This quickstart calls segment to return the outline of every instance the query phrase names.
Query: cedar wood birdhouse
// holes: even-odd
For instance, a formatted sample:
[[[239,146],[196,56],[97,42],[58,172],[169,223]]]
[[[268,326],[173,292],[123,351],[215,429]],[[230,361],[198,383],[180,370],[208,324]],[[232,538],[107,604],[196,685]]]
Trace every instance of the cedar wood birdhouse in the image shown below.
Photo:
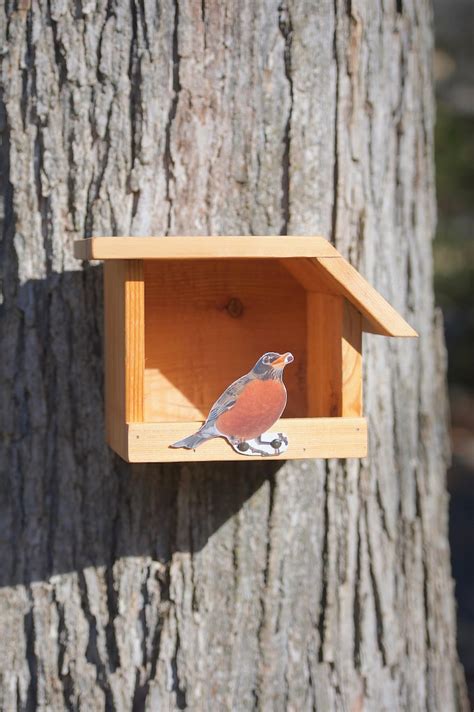
[[[210,406],[231,382],[249,370],[259,356],[267,351],[292,352],[296,361],[284,372],[289,401],[282,418],[274,427],[287,433],[290,446],[282,459],[364,457],[367,453],[367,425],[362,408],[362,332],[409,337],[418,335],[369,283],[323,237],[96,237],[75,242],[75,257],[81,260],[104,260],[105,364],[105,403],[107,442],[124,459],[131,462],[199,461],[242,459],[221,437],[208,441],[196,450],[173,450],[169,445],[194,431],[207,416]]]

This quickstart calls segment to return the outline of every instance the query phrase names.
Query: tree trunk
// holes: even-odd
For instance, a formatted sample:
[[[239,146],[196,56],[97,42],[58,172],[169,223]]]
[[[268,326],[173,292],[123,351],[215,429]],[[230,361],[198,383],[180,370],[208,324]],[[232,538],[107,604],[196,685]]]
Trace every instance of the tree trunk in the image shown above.
[[[2,710],[195,710],[442,711],[467,709],[463,678],[456,654],[454,606],[447,537],[445,356],[440,321],[433,307],[431,245],[435,221],[433,166],[432,21],[429,3],[308,0],[224,1],[201,0],[7,0],[1,37],[4,224],[1,251],[0,470],[0,704]],[[365,341],[370,458],[356,461],[128,466],[104,445],[102,349],[102,267],[79,264],[72,256],[73,240],[90,235],[156,235],[167,234],[325,234],[421,333],[419,341],[392,341],[369,335]]]

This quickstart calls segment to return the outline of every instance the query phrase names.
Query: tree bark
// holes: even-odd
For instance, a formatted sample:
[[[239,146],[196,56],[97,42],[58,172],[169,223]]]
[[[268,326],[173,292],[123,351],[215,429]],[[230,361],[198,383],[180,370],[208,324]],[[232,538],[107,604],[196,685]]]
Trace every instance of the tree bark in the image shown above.
[[[456,653],[454,607],[447,538],[445,354],[440,319],[433,306],[431,244],[435,222],[433,163],[432,22],[430,3],[285,0],[211,2],[207,0],[6,0],[1,27],[4,228],[1,243],[0,463],[0,705],[2,710],[190,710],[446,711],[467,709],[463,676]],[[104,445],[102,349],[102,268],[81,264],[72,257],[73,239],[89,235],[325,234],[421,333],[419,341],[391,341],[372,336],[365,337],[365,405],[370,427],[370,458],[362,461],[127,466]]]

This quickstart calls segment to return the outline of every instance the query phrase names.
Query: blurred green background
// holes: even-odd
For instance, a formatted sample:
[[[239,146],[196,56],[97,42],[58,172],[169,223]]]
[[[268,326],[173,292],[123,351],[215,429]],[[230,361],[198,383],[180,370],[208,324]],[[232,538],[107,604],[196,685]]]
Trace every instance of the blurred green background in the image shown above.
[[[439,102],[438,107],[436,135],[436,154],[438,209],[438,226],[435,244],[435,287],[437,301],[444,311],[449,343],[449,382],[474,390],[474,374],[472,346],[474,342],[474,241],[473,237],[474,217],[474,116],[460,115],[451,107]]]
[[[458,647],[465,669],[471,702],[474,708],[474,214],[474,0],[434,0],[436,46],[434,66],[437,100],[436,153],[438,211],[438,225],[434,248],[436,301],[443,311],[448,352],[448,375],[451,417],[452,465],[448,474],[448,486],[450,494],[450,538],[453,573],[455,579],[458,620]]]

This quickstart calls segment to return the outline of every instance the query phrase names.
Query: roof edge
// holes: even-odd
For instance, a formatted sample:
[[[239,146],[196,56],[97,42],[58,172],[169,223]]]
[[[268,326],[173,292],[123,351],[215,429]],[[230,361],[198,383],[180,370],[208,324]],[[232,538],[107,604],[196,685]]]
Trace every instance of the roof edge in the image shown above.
[[[319,236],[222,236],[218,237],[202,236],[118,237],[102,237],[98,236],[74,241],[74,254],[77,259],[85,260],[116,259],[244,259],[264,259],[324,257],[339,257],[339,253],[326,238]]]
[[[337,285],[337,290],[347,298],[362,314],[367,322],[363,326],[363,331],[394,337],[418,337],[418,334],[408,323],[370,283],[344,258],[340,255],[339,259],[316,258],[312,261],[318,269],[324,270],[324,275],[333,285]]]

